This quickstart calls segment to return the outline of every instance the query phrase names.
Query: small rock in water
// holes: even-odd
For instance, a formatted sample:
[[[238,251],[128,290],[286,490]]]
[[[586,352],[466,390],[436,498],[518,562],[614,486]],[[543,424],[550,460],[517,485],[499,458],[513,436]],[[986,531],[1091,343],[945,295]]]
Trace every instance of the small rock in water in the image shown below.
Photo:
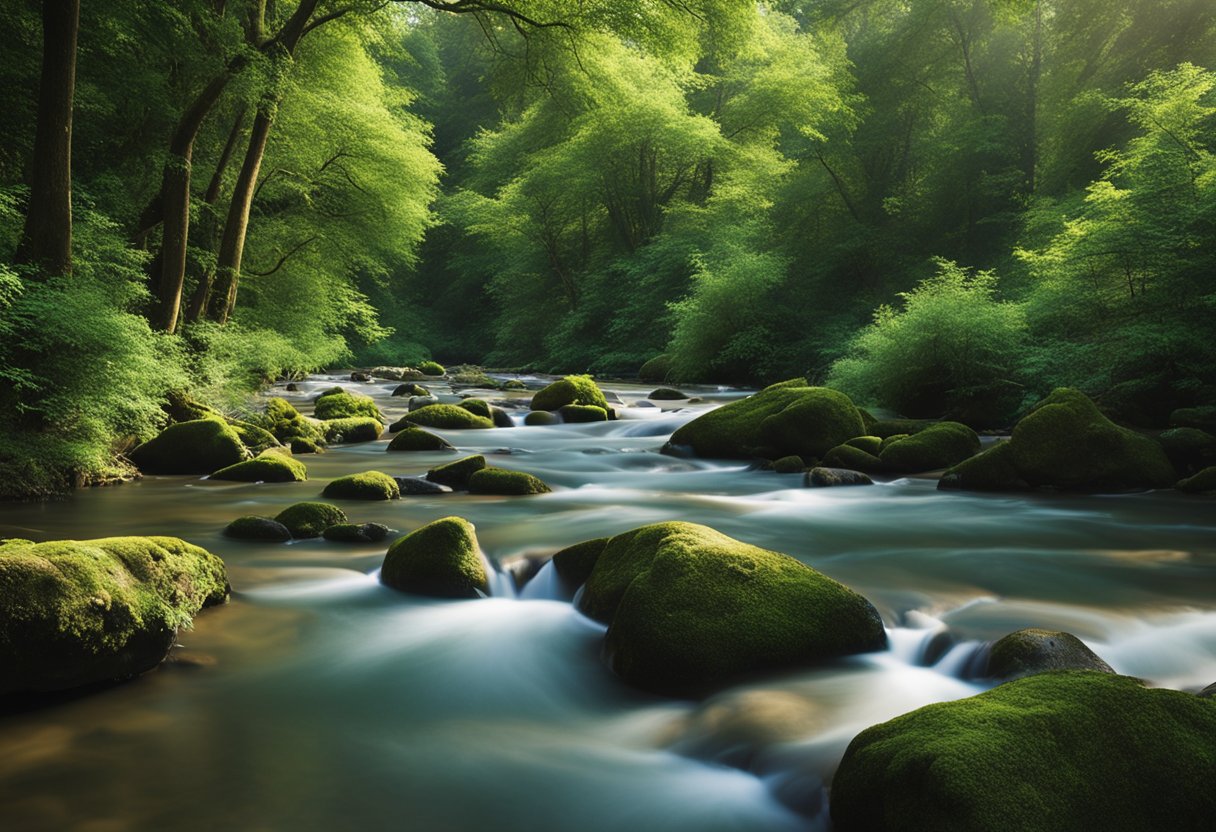
[[[1115,673],[1113,669],[1078,638],[1070,633],[1027,628],[1006,635],[993,645],[988,664],[988,675],[1002,679],[1015,679],[1049,671],[1070,670],[1089,670],[1107,673]]]
[[[362,524],[336,524],[326,529],[323,534],[324,539],[334,542],[367,543],[383,541],[387,536],[390,529],[386,526],[378,523],[366,523]]]
[[[451,493],[453,488],[418,477],[393,477],[399,485],[401,496],[422,495],[427,495]]]
[[[659,401],[668,400],[681,400],[689,398],[686,394],[673,388],[663,387],[656,389],[649,394],[648,399]]]
[[[350,377],[351,381],[360,382],[369,382],[373,379],[368,373],[357,371],[352,373]]]
[[[639,408],[658,408],[658,405],[651,401],[647,400],[639,400],[634,403],[633,406]]]
[[[298,392],[298,385],[293,382],[287,384],[285,388],[286,392]]]
[[[847,469],[822,467],[817,467],[806,473],[805,484],[809,487],[823,487],[873,485],[873,480],[864,473]]]

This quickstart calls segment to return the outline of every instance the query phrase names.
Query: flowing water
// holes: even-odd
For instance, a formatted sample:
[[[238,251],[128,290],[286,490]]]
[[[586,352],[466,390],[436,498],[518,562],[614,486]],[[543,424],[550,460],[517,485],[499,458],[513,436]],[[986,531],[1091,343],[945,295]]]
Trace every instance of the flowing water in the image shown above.
[[[825,787],[850,738],[862,728],[929,703],[972,695],[987,686],[974,676],[985,642],[1025,625],[1067,630],[1079,636],[1118,670],[1170,688],[1196,690],[1216,681],[1216,514],[1211,501],[1169,493],[1111,496],[1003,496],[938,493],[931,479],[903,479],[867,488],[804,489],[799,476],[752,470],[740,463],[677,459],[656,453],[676,426],[739,393],[700,389],[704,404],[636,408],[646,388],[607,384],[624,401],[619,422],[440,433],[465,452],[487,453],[495,466],[531,471],[553,485],[554,494],[522,498],[437,495],[383,503],[343,502],[353,522],[378,521],[402,533],[450,513],[469,517],[489,558],[502,568],[592,538],[671,518],[704,523],[742,540],[787,553],[861,591],[880,608],[890,632],[891,650],[752,683],[713,700],[734,714],[768,714],[779,730],[729,730],[693,703],[650,696],[623,686],[601,662],[602,627],[578,614],[548,566],[517,596],[451,603],[410,597],[379,586],[375,578],[386,544],[352,545],[313,540],[281,545],[248,544],[221,537],[223,525],[240,514],[272,515],[291,502],[316,498],[328,479],[366,469],[411,476],[455,457],[449,453],[385,453],[386,441],[341,447],[306,460],[311,479],[303,484],[239,484],[166,476],[80,492],[72,501],[36,506],[0,505],[0,535],[45,539],[157,533],[183,537],[224,557],[234,589],[232,604],[201,614],[168,664],[130,683],[0,717],[0,830],[288,830],[405,829],[426,832],[617,830],[712,832],[826,829]],[[392,419],[405,410],[389,383],[342,385],[374,396]],[[302,408],[337,376],[312,379],[285,396]],[[501,593],[512,585],[505,573],[494,584]]]

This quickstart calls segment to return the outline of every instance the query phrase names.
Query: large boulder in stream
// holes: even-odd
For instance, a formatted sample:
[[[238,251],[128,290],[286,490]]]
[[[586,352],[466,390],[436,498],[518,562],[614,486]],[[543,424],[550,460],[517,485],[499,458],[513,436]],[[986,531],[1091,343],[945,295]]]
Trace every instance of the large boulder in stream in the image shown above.
[[[127,679],[151,669],[163,661],[174,644],[179,629],[190,626],[192,617],[203,608],[226,602],[230,590],[223,561],[205,550],[173,537],[122,537],[80,541],[54,541],[41,543],[12,539],[0,542],[0,664],[0,694],[67,689],[95,683]]]
[[[410,424],[394,436],[387,447],[386,451],[408,452],[455,450],[453,446],[443,438]]]
[[[884,470],[899,473],[914,473],[949,468],[979,453],[981,448],[979,437],[974,430],[958,422],[939,422],[904,438],[882,444],[879,459]]]
[[[314,413],[317,419],[327,421],[342,419],[362,417],[381,421],[383,418],[373,399],[368,396],[338,390],[324,393],[315,402]]]
[[[1060,670],[1091,670],[1113,674],[1113,669],[1078,638],[1070,633],[1028,628],[1013,632],[999,639],[991,648],[987,670],[989,676],[1001,679],[1014,679],[1045,672]]]
[[[1040,674],[1008,683],[972,698],[930,705],[864,731],[850,743],[833,781],[830,812],[837,832],[1006,832],[1010,830],[1089,832],[1093,830],[1164,830],[1194,832],[1210,829],[1216,809],[1216,702],[1177,691],[1145,688],[1139,680],[1105,673],[1077,671]]]
[[[254,459],[241,462],[221,469],[213,473],[210,478],[216,480],[227,480],[243,482],[268,482],[272,483],[302,481],[307,481],[307,470],[304,464],[283,453],[272,450],[263,453]]]
[[[331,498],[374,501],[396,499],[400,497],[400,490],[395,478],[378,471],[367,471],[338,478],[332,481],[324,488],[322,496]]]
[[[772,459],[796,454],[806,459],[821,459],[831,449],[866,433],[861,414],[847,395],[834,390],[809,386],[805,379],[795,379],[770,386],[747,398],[707,412],[681,427],[673,434],[670,444],[674,446],[689,446],[697,455],[705,457],[738,458],[762,457]]]
[[[412,425],[417,426],[444,429],[487,429],[495,427],[492,419],[486,416],[480,416],[458,405],[444,404],[429,404],[416,410],[412,410],[391,426],[390,430],[395,431],[404,429]]]
[[[1013,490],[1042,487],[1073,491],[1113,492],[1172,487],[1176,478],[1174,469],[1161,446],[1155,441],[1132,430],[1118,426],[1105,417],[1088,397],[1076,390],[1062,388],[1054,391],[1016,425],[1009,442],[1000,444],[950,469],[939,483],[939,487],[967,490]]]
[[[293,538],[302,539],[319,537],[330,526],[347,522],[347,517],[343,510],[330,504],[317,502],[301,502],[292,505],[280,512],[274,519],[286,527]]]
[[[683,522],[648,525],[611,538],[598,558],[584,586],[579,609],[609,626],[605,642],[613,669],[627,681],[649,690],[674,694],[695,693],[733,681],[747,674],[806,666],[830,658],[882,649],[887,641],[879,613],[864,597],[793,558],[735,540],[705,526]]]
[[[531,409],[537,411],[556,411],[568,405],[594,406],[602,409],[607,413],[610,407],[603,393],[593,379],[586,375],[571,375],[550,384],[535,394],[530,405]]]
[[[390,544],[381,571],[381,583],[403,592],[444,598],[473,598],[489,594],[489,565],[480,550],[473,525],[461,517],[446,517],[427,524]]]
[[[207,474],[248,459],[249,452],[234,429],[223,421],[214,417],[173,424],[157,436],[132,450],[128,456],[142,472],[152,474]]]
[[[265,414],[257,418],[262,426],[281,442],[291,445],[294,453],[298,447],[318,447],[325,444],[325,432],[322,426],[313,421],[307,419],[286,400],[279,397],[272,397],[267,401]]]
[[[383,424],[375,419],[368,417],[349,417],[325,421],[321,423],[326,442],[335,444],[377,441],[383,431]]]

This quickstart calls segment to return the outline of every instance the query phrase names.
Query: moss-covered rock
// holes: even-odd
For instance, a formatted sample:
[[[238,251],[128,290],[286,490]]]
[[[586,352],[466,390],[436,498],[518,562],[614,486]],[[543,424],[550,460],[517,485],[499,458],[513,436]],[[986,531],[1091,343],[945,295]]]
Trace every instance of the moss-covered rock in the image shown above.
[[[387,447],[387,451],[427,451],[454,450],[453,446],[444,439],[438,436],[413,425],[409,424],[405,429],[397,433]]]
[[[822,458],[822,465],[826,467],[839,468],[868,472],[879,472],[883,467],[880,458],[852,445],[838,445],[830,450]]]
[[[382,524],[376,523],[353,524],[347,523],[341,523],[330,526],[324,530],[322,535],[326,540],[334,542],[361,543],[379,542],[385,539],[389,531],[388,527]]]
[[[683,400],[688,398],[687,394],[673,388],[665,387],[661,387],[652,391],[647,397],[649,400],[666,401]]]
[[[875,455],[881,455],[881,450],[896,442],[900,441],[912,435],[913,434],[893,434],[893,435],[886,437],[881,440],[882,443],[879,449],[879,453]]]
[[[381,580],[385,585],[404,592],[444,598],[473,598],[489,593],[489,566],[480,550],[473,525],[462,517],[446,517],[428,524],[397,540],[389,547],[381,571]]]
[[[425,375],[433,377],[443,376],[446,372],[446,368],[434,361],[429,360],[420,363],[417,369]]]
[[[416,410],[412,410],[392,426],[393,429],[404,429],[408,424],[443,429],[488,429],[494,427],[492,420],[486,416],[480,416],[460,406],[447,404],[429,404]]]
[[[211,479],[245,482],[290,482],[307,480],[307,470],[304,464],[284,454],[271,451],[264,453],[253,459],[220,469],[211,475]]]
[[[993,644],[989,657],[987,672],[989,676],[1001,679],[1014,679],[1045,672],[1061,670],[1091,670],[1113,674],[1113,669],[1078,638],[1070,633],[1031,628],[1026,628],[1006,635]]]
[[[144,473],[157,474],[206,474],[249,458],[249,453],[233,428],[219,419],[207,418],[171,425],[154,438],[135,448],[129,455],[130,460]]]
[[[289,447],[293,454],[319,454],[324,453],[324,447],[316,442],[309,439],[300,437],[291,439]]]
[[[280,512],[274,519],[285,526],[294,538],[302,539],[319,537],[329,526],[347,522],[347,518],[343,510],[333,505],[317,502],[301,502],[292,505]]]
[[[898,434],[911,435],[919,432],[935,424],[934,420],[922,419],[884,419],[875,421],[867,427],[867,434],[885,439]]]
[[[579,606],[586,614],[610,625],[605,643],[615,671],[632,684],[664,693],[685,693],[724,683],[749,673],[803,666],[825,659],[884,648],[887,640],[879,614],[865,598],[791,557],[737,541],[707,527],[683,522],[669,522],[642,527],[612,538],[601,552],[584,587]]]
[[[472,475],[476,472],[485,468],[487,464],[483,455],[473,455],[432,469],[427,472],[426,479],[432,482],[458,489],[467,489]]]
[[[1216,463],[1216,437],[1202,430],[1184,427],[1166,430],[1157,437],[1179,476],[1186,476]]]
[[[1179,481],[1175,487],[1180,491],[1195,494],[1216,493],[1216,466],[1211,466],[1200,471],[1191,477]]]
[[[281,442],[295,445],[297,440],[304,440],[317,446],[325,445],[324,432],[320,425],[303,417],[296,408],[283,398],[273,397],[267,401],[265,414],[260,417],[260,424]]]
[[[370,397],[341,391],[327,393],[318,398],[315,403],[314,414],[316,418],[325,421],[361,417],[382,421],[383,417],[375,403]]]
[[[773,458],[794,454],[807,458],[821,458],[831,449],[864,432],[861,416],[849,398],[834,390],[808,386],[803,378],[767,387],[752,396],[705,413],[677,430],[672,437],[671,444],[690,446],[697,455],[706,457],[745,458],[757,456]]]
[[[205,550],[173,537],[123,537],[92,540],[36,543],[13,539],[0,543],[0,694],[64,689],[133,677],[158,665],[173,647],[179,629],[190,625],[193,616],[203,608],[225,602],[229,588],[223,561]]]
[[[772,464],[773,471],[779,474],[793,474],[802,473],[807,467],[805,462],[802,457],[795,455],[790,455],[775,460]]]
[[[609,417],[608,411],[604,408],[592,405],[583,405],[571,404],[562,406],[557,412],[563,421],[569,423],[587,423],[608,421]]]
[[[544,426],[560,424],[561,420],[558,416],[547,411],[531,411],[526,416],[524,422],[526,426]]]
[[[884,468],[889,471],[908,473],[928,471],[951,467],[979,453],[981,447],[978,435],[970,428],[958,422],[940,422],[898,441],[889,444],[881,449],[879,458]]]
[[[602,392],[591,377],[586,375],[571,375],[550,384],[535,394],[531,403],[531,410],[556,411],[567,405],[585,405],[598,407],[607,412],[608,403]]]
[[[514,421],[509,413],[501,407],[491,407],[490,410],[492,422],[496,428],[511,428],[515,426]]]
[[[379,471],[367,471],[338,478],[330,482],[325,488],[322,495],[330,498],[368,500],[385,500],[396,499],[400,497],[399,487],[395,479]]]
[[[1207,406],[1180,408],[1172,411],[1169,417],[1169,425],[1172,427],[1200,429],[1210,434],[1216,433],[1216,406]]]
[[[604,537],[577,543],[558,552],[552,557],[552,563],[560,578],[571,586],[580,586],[586,581],[594,567],[596,562],[608,544],[609,538]]]
[[[1040,674],[1008,683],[969,699],[931,705],[863,731],[850,744],[834,778],[830,813],[838,832],[954,832],[1006,832],[1010,830],[1051,830],[1055,832],[1089,832],[1093,830],[1200,830],[1209,828],[1216,813],[1216,739],[1216,703],[1177,691],[1144,688],[1137,679],[1084,671]]]
[[[1062,388],[1055,391],[1015,426],[1010,443],[992,449],[948,471],[938,487],[945,488],[1003,490],[1006,484],[1084,491],[1118,491],[1171,487],[1176,474],[1161,446],[1150,438],[1114,424],[1102,414],[1088,397],[1075,390]]]
[[[292,538],[291,531],[283,524],[275,520],[264,517],[250,515],[237,518],[228,524],[222,533],[226,536],[237,539],[271,542],[286,542]]]
[[[473,472],[468,479],[468,490],[474,494],[517,496],[549,493],[552,489],[540,479],[528,473],[491,467],[485,467]]]
[[[643,363],[638,372],[638,376],[641,381],[651,383],[660,383],[666,381],[671,373],[672,365],[672,356],[668,354],[661,354]]]
[[[476,387],[490,389],[495,389],[497,385],[494,379],[485,374],[483,371],[475,369],[465,369],[450,376],[450,383],[455,386],[468,387]]]
[[[817,466],[806,473],[804,484],[808,487],[827,487],[873,485],[873,480],[867,474],[857,471],[846,469]]]
[[[527,385],[522,381],[518,379],[509,379],[502,384],[500,388],[505,391],[522,391],[527,389]]]
[[[427,388],[415,382],[406,382],[397,386],[393,391],[391,396],[398,397],[431,396],[431,391]]]
[[[881,452],[885,440],[879,437],[871,435],[863,435],[848,440],[845,444],[859,449],[873,456],[877,457]]]
[[[326,441],[333,444],[374,441],[378,439],[383,431],[382,423],[373,418],[363,417],[352,417],[325,421],[322,424]]]
[[[475,398],[469,398],[461,401],[458,406],[476,415],[492,420],[492,415],[490,405],[483,400]]]
[[[282,443],[269,431],[252,423],[235,420],[229,420],[230,425],[240,438],[242,442],[252,453],[256,455],[270,449],[283,447]]]

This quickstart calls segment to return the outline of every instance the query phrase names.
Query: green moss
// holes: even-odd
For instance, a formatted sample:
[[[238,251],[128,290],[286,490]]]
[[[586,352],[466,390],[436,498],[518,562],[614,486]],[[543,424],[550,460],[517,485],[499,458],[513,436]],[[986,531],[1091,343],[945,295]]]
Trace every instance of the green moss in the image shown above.
[[[268,452],[253,459],[220,469],[211,475],[211,479],[226,480],[245,482],[287,482],[307,480],[307,470],[304,464],[282,453]]]
[[[1216,406],[1205,406],[1175,409],[1169,416],[1169,423],[1171,427],[1186,427],[1199,429],[1209,433],[1216,432]]]
[[[385,539],[389,531],[388,527],[382,524],[376,523],[352,524],[346,522],[329,526],[323,533],[323,538],[331,542],[364,543],[378,542]]]
[[[661,387],[652,391],[647,397],[649,400],[664,401],[668,401],[683,400],[688,398],[687,394],[673,388]]]
[[[584,588],[579,607],[590,616],[610,624],[605,643],[615,671],[632,684],[666,693],[684,693],[728,682],[744,674],[796,667],[833,657],[880,649],[887,643],[879,613],[865,598],[791,557],[737,541],[707,527],[683,522],[648,525],[612,538],[598,558]]]
[[[898,434],[913,435],[936,423],[931,420],[903,419],[885,419],[876,421],[868,426],[867,433],[884,439]]]
[[[383,431],[383,425],[375,419],[364,417],[352,417],[324,421],[322,425],[327,442],[335,444],[374,441],[378,439]]]
[[[441,437],[417,427],[411,425],[395,435],[387,447],[387,451],[429,451],[452,450],[453,446]]]
[[[1198,471],[1216,463],[1216,437],[1200,429],[1183,427],[1166,430],[1158,436],[1158,440],[1178,474],[1184,476]]]
[[[501,385],[501,389],[505,391],[522,391],[527,389],[526,383],[518,379],[509,379]]]
[[[399,484],[391,477],[379,471],[368,471],[338,478],[330,482],[323,491],[323,496],[333,498],[367,500],[387,500],[400,498]]]
[[[492,419],[491,409],[488,403],[483,400],[474,398],[469,398],[461,401],[458,406],[474,414],[488,419]]]
[[[526,426],[545,426],[559,424],[561,420],[555,415],[547,411],[531,411],[526,416],[524,422]]]
[[[672,366],[672,356],[668,354],[661,354],[649,360],[642,365],[638,372],[639,379],[644,382],[659,383],[666,381],[671,372]]]
[[[171,425],[156,437],[134,449],[128,456],[142,472],[154,474],[206,474],[249,458],[249,453],[232,427],[217,419],[208,418]]]
[[[880,453],[883,447],[884,439],[871,435],[863,435],[848,440],[845,444],[859,449],[873,456],[877,457]]]
[[[224,419],[223,414],[214,408],[195,399],[183,391],[172,391],[167,396],[163,408],[169,417],[172,423],[177,423],[212,418]]]
[[[604,408],[592,405],[584,405],[570,404],[560,407],[557,411],[564,422],[571,423],[581,423],[602,422],[608,420],[608,411]]]
[[[468,479],[468,488],[471,493],[513,496],[541,494],[550,492],[551,488],[540,479],[528,473],[491,467],[486,467],[473,472]]]
[[[418,365],[418,370],[425,375],[434,377],[445,375],[446,369],[441,365],[434,361],[425,361]]]
[[[834,390],[807,386],[804,379],[796,379],[767,388],[752,396],[705,413],[677,430],[671,438],[672,445],[690,445],[696,454],[707,457],[746,458],[757,456],[779,457],[794,454],[807,458],[820,458],[831,449],[865,432],[861,416],[847,396]]]
[[[468,370],[456,373],[449,378],[453,385],[478,387],[492,389],[496,387],[495,380],[479,370],[472,371]]]
[[[318,398],[315,403],[314,414],[316,418],[325,421],[362,417],[381,421],[383,418],[374,401],[368,396],[343,392],[327,393]]]
[[[431,404],[410,412],[401,419],[394,426],[408,424],[444,429],[488,429],[494,426],[492,420],[486,416],[480,416],[462,407],[448,404]]]
[[[320,425],[303,417],[289,402],[282,398],[275,397],[268,400],[265,413],[260,419],[262,426],[281,442],[295,444],[297,440],[304,440],[316,446],[325,445],[324,433]]]
[[[1156,442],[1131,430],[1117,426],[1103,415],[1088,397],[1076,390],[1057,389],[1016,425],[1012,434],[1011,453],[1020,477],[1033,486],[1047,486],[1068,490],[1128,490],[1171,486],[1176,475],[1164,452]]]
[[[122,537],[80,541],[54,541],[37,544],[13,539],[0,544],[0,655],[3,659],[0,693],[65,689],[98,682],[125,679],[149,670],[163,660],[173,645],[179,628],[189,627],[193,616],[202,608],[225,602],[229,588],[223,561],[203,549],[173,537]]]
[[[586,375],[571,375],[550,384],[535,394],[531,403],[531,410],[555,411],[566,405],[587,405],[599,407],[607,412],[608,404],[602,392],[591,377]]]
[[[407,382],[401,384],[393,390],[391,395],[395,397],[431,396],[431,393],[429,389],[414,382]]]
[[[486,468],[486,461],[483,455],[473,455],[435,468],[428,471],[426,476],[427,480],[454,488],[461,489],[467,488],[471,477],[475,472]]]
[[[488,568],[478,544],[473,525],[463,518],[447,517],[428,524],[397,540],[389,547],[381,571],[381,583],[401,591],[443,598],[472,598],[489,593]]]
[[[879,454],[881,454],[881,450],[896,442],[909,437],[912,434],[893,434],[893,435],[886,437],[881,440],[882,443],[880,447]]]
[[[1178,482],[1176,487],[1180,491],[1187,493],[1216,493],[1216,465],[1204,469],[1191,477]]]
[[[324,448],[312,440],[304,438],[294,438],[290,440],[290,449],[293,454],[319,454],[324,452]]]
[[[807,467],[805,462],[802,457],[795,455],[789,455],[773,461],[772,467],[775,472],[781,474],[793,474],[802,473]]]
[[[328,526],[347,522],[347,518],[343,510],[333,505],[317,502],[301,502],[292,505],[280,512],[274,519],[285,526],[294,538],[302,539],[319,537]]]
[[[609,542],[607,537],[580,542],[557,552],[552,559],[554,567],[560,578],[572,586],[580,586],[587,580],[597,561]]]
[[[251,423],[234,420],[229,420],[229,424],[238,435],[245,446],[256,455],[272,448],[282,447],[281,443],[271,432]]]
[[[1013,632],[999,639],[991,648],[988,665],[988,675],[1002,679],[1013,679],[1044,672],[1063,670],[1090,670],[1109,673],[1115,672],[1079,639],[1070,633],[1028,628]]]
[[[832,784],[831,815],[838,832],[923,832],[1005,832],[1009,830],[1051,830],[1055,832],[1089,832],[1093,830],[1197,830],[1209,828],[1216,813],[1216,789],[1211,788],[1216,763],[1216,703],[1178,691],[1145,689],[1138,680],[1103,673],[1063,672],[1031,676],[964,700],[930,705],[862,732],[849,745]]]
[[[263,517],[250,515],[241,517],[234,520],[225,527],[223,534],[231,538],[271,542],[284,542],[291,539],[292,535],[289,529],[283,524],[275,520]]]
[[[1010,442],[1006,441],[998,444],[969,459],[947,470],[939,482],[938,488],[942,490],[1002,491],[1013,491],[1026,490],[1031,487],[1021,477],[1015,463]]]
[[[877,472],[883,469],[881,460],[865,451],[851,445],[839,445],[829,450],[824,456],[822,462],[822,466],[866,472]]]
[[[906,438],[892,443],[883,448],[879,457],[884,468],[894,472],[920,472],[948,468],[973,456],[980,451],[980,441],[976,433],[971,428],[956,422],[940,422]]]

